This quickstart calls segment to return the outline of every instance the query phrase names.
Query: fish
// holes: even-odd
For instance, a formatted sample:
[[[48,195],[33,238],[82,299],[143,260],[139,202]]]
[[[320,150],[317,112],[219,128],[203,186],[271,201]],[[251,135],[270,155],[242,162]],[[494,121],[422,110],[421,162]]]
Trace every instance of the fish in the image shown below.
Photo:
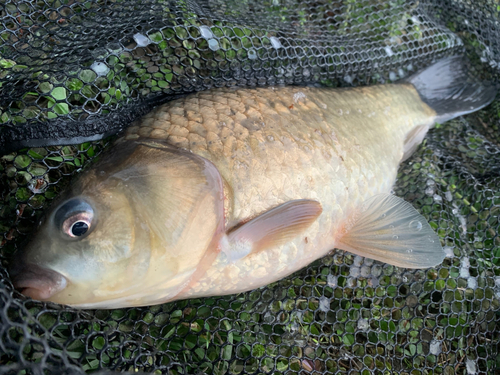
[[[411,156],[433,125],[485,107],[493,100],[498,88],[493,84],[470,78],[465,59],[459,55],[439,60],[424,70],[396,83],[352,88],[282,86],[251,88],[217,88],[192,94],[162,105],[131,125],[99,160],[83,171],[44,215],[30,241],[15,257],[9,270],[14,286],[27,297],[87,309],[106,309],[159,304],[181,299],[233,294],[255,289],[288,276],[336,249],[406,268],[429,268],[440,264],[446,256],[440,239],[423,216],[409,203],[391,193],[400,163]]]

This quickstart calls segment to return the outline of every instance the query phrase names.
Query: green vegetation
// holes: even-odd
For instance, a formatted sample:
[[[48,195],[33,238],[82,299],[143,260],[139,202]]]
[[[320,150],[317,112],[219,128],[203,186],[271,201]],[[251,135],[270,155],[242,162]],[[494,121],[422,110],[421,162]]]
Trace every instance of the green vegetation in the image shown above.
[[[392,2],[368,0],[362,1],[346,0],[341,14],[334,19],[335,13],[325,5],[319,6],[314,13],[299,2],[292,7],[284,6],[278,0],[268,4],[260,16],[262,27],[247,27],[228,22],[207,20],[199,17],[183,2],[177,3],[177,15],[167,6],[161,8],[168,26],[135,33],[130,39],[111,44],[83,60],[64,66],[55,58],[49,63],[46,58],[55,46],[64,42],[65,30],[95,16],[93,10],[100,2],[81,1],[81,4],[62,8],[57,11],[44,11],[46,7],[70,4],[68,0],[45,3],[35,2],[30,5],[10,3],[0,13],[2,17],[14,17],[19,22],[7,22],[0,38],[9,44],[34,39],[44,43],[45,54],[41,60],[24,55],[18,56],[17,61],[7,58],[10,54],[6,43],[0,50],[0,78],[7,83],[11,80],[20,80],[27,89],[11,103],[0,108],[0,125],[19,125],[62,117],[81,120],[96,113],[108,113],[119,109],[137,97],[146,97],[155,93],[191,92],[204,81],[231,78],[240,79],[243,71],[256,70],[281,82],[296,82],[293,71],[298,60],[304,68],[298,72],[304,75],[303,82],[320,81],[330,85],[371,83],[389,79],[396,80],[409,68],[401,65],[401,72],[392,72],[383,77],[378,74],[366,77],[362,69],[353,77],[341,75],[338,66],[354,56],[366,62],[375,59],[381,64],[400,61],[402,56],[416,47],[436,52],[448,50],[459,42],[453,34],[430,28],[415,15],[416,5],[409,6],[402,0]],[[327,67],[316,55],[316,46],[290,40],[292,45],[303,49],[304,55],[293,57],[287,53],[277,37],[279,30],[289,30],[291,24],[301,37],[310,37],[309,23],[320,25],[330,30],[335,38],[358,35],[354,46],[328,43],[324,52],[330,55]],[[45,21],[53,34],[49,43],[46,36],[26,14],[37,14],[39,22]],[[241,14],[248,10],[249,4],[230,4]],[[366,47],[373,47],[374,51],[365,53]],[[20,30],[19,23],[31,28]],[[62,77],[57,71],[67,72]]]
[[[82,312],[16,299],[3,308],[9,322],[15,322],[0,339],[13,343],[6,353],[0,353],[0,365],[18,363],[16,344],[27,362],[40,362],[46,359],[46,341],[54,362],[65,356],[88,372],[103,368],[180,373],[234,374],[247,373],[295,374],[321,372],[360,374],[468,374],[467,366],[474,366],[478,373],[492,373],[499,367],[500,251],[499,222],[500,198],[498,173],[500,136],[500,102],[464,119],[443,124],[432,131],[416,154],[400,168],[395,193],[413,204],[427,218],[450,253],[442,266],[428,270],[405,270],[336,251],[290,277],[254,291],[233,296],[189,300],[145,308]],[[77,118],[85,113],[117,109],[133,97],[158,92],[170,93],[184,79],[218,77],[224,69],[235,75],[258,65],[274,70],[276,77],[291,79],[291,59],[285,58],[282,48],[276,48],[277,62],[265,62],[276,34],[259,27],[245,27],[226,22],[200,20],[185,3],[180,3],[177,16],[163,7],[171,26],[142,33],[121,48],[103,53],[63,78],[11,58],[0,48],[0,80],[16,72],[33,85],[12,107],[0,109],[0,125],[66,116]],[[380,66],[390,62],[403,69],[409,68],[405,62],[410,45],[435,53],[454,47],[455,38],[414,16],[417,9],[399,1],[343,1],[334,12],[318,2],[313,11],[299,4],[274,0],[264,4],[268,11],[259,22],[280,26],[292,23],[299,36],[315,35],[309,23],[325,26],[339,37],[362,35],[353,48],[374,43],[381,48]],[[5,261],[33,228],[44,209],[68,183],[71,177],[96,158],[108,142],[97,142],[74,146],[25,149],[0,158],[0,173],[6,184],[0,208],[0,231],[3,235],[0,260]],[[346,43],[325,49],[332,56],[326,69],[331,79],[311,70],[311,78],[333,86],[388,80],[391,72],[382,70],[368,78],[343,68],[350,50]],[[60,14],[70,24],[87,14],[97,2],[72,2],[72,7]],[[250,2],[239,1],[220,11],[229,16],[250,13]],[[476,38],[465,39],[468,48],[481,52],[485,46]],[[26,2],[15,9],[10,4],[4,11],[16,17]],[[71,1],[44,0],[57,7]],[[368,55],[355,55],[359,60],[376,58]],[[2,40],[10,40],[12,34],[0,33]],[[43,14],[50,21],[55,15]]]

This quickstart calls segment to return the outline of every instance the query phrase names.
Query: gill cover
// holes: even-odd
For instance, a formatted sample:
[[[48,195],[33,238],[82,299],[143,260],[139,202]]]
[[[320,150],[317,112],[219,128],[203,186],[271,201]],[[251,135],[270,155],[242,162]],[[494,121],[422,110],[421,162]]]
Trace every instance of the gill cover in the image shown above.
[[[26,284],[30,265],[64,275],[68,286],[45,299],[59,303],[88,308],[110,308],[145,305],[172,299],[188,284],[199,269],[206,269],[217,253],[216,243],[223,230],[223,199],[221,178],[217,170],[210,162],[192,153],[174,148],[161,141],[123,141],[101,156],[101,160],[82,174],[49,213],[30,244],[14,260],[15,281],[20,285]]]

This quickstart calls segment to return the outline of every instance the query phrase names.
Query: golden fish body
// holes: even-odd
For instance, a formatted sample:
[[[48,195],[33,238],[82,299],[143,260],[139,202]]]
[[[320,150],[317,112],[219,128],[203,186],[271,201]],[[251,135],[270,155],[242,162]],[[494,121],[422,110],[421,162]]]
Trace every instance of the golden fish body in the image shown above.
[[[430,126],[436,116],[435,111],[421,101],[416,90],[410,85],[386,85],[342,90],[302,87],[281,87],[250,89],[217,89],[198,93],[159,108],[144,117],[139,124],[128,129],[125,139],[154,138],[164,140],[176,147],[184,148],[211,161],[219,171],[225,183],[225,201],[226,227],[230,228],[261,213],[286,202],[298,199],[310,199],[321,203],[322,212],[314,224],[293,241],[269,251],[250,254],[241,262],[225,261],[225,253],[221,254],[205,276],[195,283],[185,296],[199,296],[207,293],[228,294],[265,285],[301,268],[333,249],[348,219],[354,215],[365,200],[377,194],[390,192],[396,178],[398,166],[403,156],[405,138],[410,131],[420,125]]]
[[[163,105],[133,124],[100,161],[81,174],[70,190],[55,203],[32,241],[19,255],[11,270],[15,286],[28,296],[85,308],[109,308],[157,304],[177,299],[242,292],[276,281],[326,254],[335,247],[402,267],[425,268],[439,264],[445,256],[439,239],[422,216],[406,202],[389,194],[401,161],[410,155],[436,120],[443,121],[486,106],[497,91],[478,84],[464,84],[464,72],[455,58],[442,60],[406,83],[362,88],[336,89],[304,87],[279,87],[248,89],[215,89],[195,94]]]

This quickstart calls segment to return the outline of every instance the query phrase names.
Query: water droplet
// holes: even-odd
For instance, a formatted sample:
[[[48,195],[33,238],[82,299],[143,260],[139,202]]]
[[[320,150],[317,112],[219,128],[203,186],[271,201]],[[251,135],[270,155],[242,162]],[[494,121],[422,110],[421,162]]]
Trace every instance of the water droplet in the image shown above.
[[[349,75],[347,75],[344,77],[344,81],[348,83],[352,83],[353,82],[353,78]]]
[[[214,35],[209,27],[205,26],[201,26],[200,29],[201,34],[203,38],[208,39],[210,39],[214,37]]]
[[[329,299],[325,297],[322,297],[320,298],[319,309],[324,312],[328,312],[330,309],[330,303]]]
[[[399,237],[397,235],[393,235],[392,239],[393,238],[394,239],[398,239]]]
[[[367,319],[361,318],[358,322],[358,328],[361,330],[365,331],[369,329],[369,323]]]
[[[381,218],[385,218],[386,216],[385,212],[384,214],[381,215]]]
[[[94,62],[91,66],[90,68],[98,75],[100,76],[105,75],[110,71],[110,69],[105,63],[101,62]]]
[[[215,51],[219,50],[219,42],[215,39],[209,39],[208,41],[208,45],[211,50]]]
[[[416,229],[414,230],[419,231],[422,229],[422,224],[421,222],[417,220],[414,220],[409,223],[409,227],[412,229]]]
[[[138,47],[144,47],[150,44],[151,42],[151,41],[147,36],[140,33],[137,33],[133,35],[134,40],[136,43]]]
[[[394,225],[390,225],[389,227],[390,229],[394,229]]]
[[[279,40],[279,39],[273,36],[273,37],[270,38],[270,41],[272,45],[275,49],[278,49],[283,46],[281,44]]]
[[[358,267],[351,267],[349,271],[350,271],[350,276],[354,278],[356,278],[360,276],[360,268]]]
[[[270,141],[274,141],[274,137],[272,136],[267,136],[267,139]]]
[[[407,253],[412,253],[413,251],[413,249],[409,249],[408,248]]]
[[[337,285],[337,276],[336,276],[329,274],[327,277],[327,281],[328,285],[332,287],[336,287]]]
[[[371,272],[371,267],[364,265],[361,268],[361,276],[364,277],[369,277]]]
[[[384,50],[385,50],[386,54],[390,57],[390,56],[394,55],[394,53],[391,48],[390,46],[386,46]]]

